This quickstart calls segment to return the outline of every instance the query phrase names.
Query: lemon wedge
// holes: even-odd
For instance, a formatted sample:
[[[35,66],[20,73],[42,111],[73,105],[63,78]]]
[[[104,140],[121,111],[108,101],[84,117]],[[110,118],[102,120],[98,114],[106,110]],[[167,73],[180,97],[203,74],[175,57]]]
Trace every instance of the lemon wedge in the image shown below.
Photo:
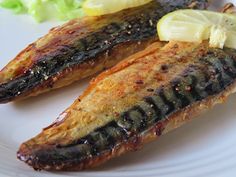
[[[211,47],[224,48],[222,47],[236,48],[236,16],[231,14],[227,14],[209,11],[199,10],[179,10],[168,14],[161,18],[157,25],[158,36],[161,41],[171,41],[171,40],[187,42],[201,42],[209,39],[209,43]]]
[[[83,5],[83,9],[85,13],[89,16],[95,16],[107,14],[117,12],[121,10],[134,7],[143,5],[152,1],[153,0],[86,0]]]

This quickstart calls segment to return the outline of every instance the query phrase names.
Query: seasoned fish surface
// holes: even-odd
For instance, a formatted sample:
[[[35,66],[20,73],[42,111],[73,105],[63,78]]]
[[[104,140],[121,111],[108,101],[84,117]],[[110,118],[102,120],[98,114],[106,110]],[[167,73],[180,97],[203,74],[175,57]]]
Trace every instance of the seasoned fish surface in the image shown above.
[[[216,104],[224,101],[226,97],[234,91],[236,84],[236,50],[226,49],[222,50],[218,49],[209,48],[207,41],[201,44],[183,43],[172,42],[160,49],[160,44],[156,43],[145,50],[130,57],[111,69],[98,76],[90,85],[83,95],[78,98],[53,124],[46,128],[36,137],[22,144],[18,152],[18,158],[36,169],[53,170],[80,170],[96,166],[124,153],[138,149],[144,144],[178,127],[202,112],[210,108]]]
[[[24,50],[0,72],[0,103],[8,102],[14,100],[30,96],[34,96],[47,91],[68,85],[75,81],[89,76],[112,66],[128,56],[145,48],[156,40],[156,22],[164,15],[171,11],[182,8],[197,8],[201,9],[205,8],[207,4],[207,0],[156,0],[146,5],[126,10],[116,13],[108,15],[95,17],[87,17],[83,19],[79,19],[73,20],[66,24],[60,27],[52,29],[47,35],[30,45]]]

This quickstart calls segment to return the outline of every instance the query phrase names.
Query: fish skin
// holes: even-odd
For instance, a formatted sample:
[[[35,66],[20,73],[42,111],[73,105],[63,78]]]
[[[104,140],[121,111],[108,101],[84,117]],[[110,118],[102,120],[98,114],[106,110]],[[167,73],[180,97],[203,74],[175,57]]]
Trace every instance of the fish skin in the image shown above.
[[[48,34],[37,41],[31,44],[19,54],[4,68],[0,72],[0,103],[5,103],[16,100],[23,99],[30,96],[35,96],[42,93],[65,86],[113,66],[121,60],[145,48],[152,43],[156,41],[156,22],[164,15],[173,10],[189,7],[203,9],[207,7],[207,0],[156,0],[146,5],[126,10],[113,14],[95,17],[88,17],[81,19],[76,19],[71,21],[60,27],[52,29]]]
[[[224,102],[229,95],[235,91],[236,85],[236,50],[228,49],[219,49],[209,48],[208,43],[203,41],[203,44],[171,42],[162,48],[160,43],[155,43],[143,51],[136,54],[121,62],[117,65],[109,70],[101,74],[94,80],[83,94],[52,125],[46,128],[38,135],[34,138],[22,144],[17,154],[18,158],[37,170],[81,170],[97,166],[107,161],[112,158],[119,156],[127,152],[136,150],[140,148],[145,144],[156,139],[160,136],[184,124],[215,105]]]

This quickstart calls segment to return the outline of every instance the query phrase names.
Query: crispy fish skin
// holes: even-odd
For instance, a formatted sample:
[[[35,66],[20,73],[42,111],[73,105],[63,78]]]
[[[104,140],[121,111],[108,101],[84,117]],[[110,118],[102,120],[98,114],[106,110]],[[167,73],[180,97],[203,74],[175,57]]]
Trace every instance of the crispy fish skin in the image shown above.
[[[197,8],[202,9],[207,7],[207,0],[156,0],[146,5],[126,10],[113,14],[96,17],[87,17],[83,19],[79,19],[73,20],[66,24],[60,27],[52,29],[47,35],[30,45],[24,50],[0,72],[0,103],[4,103],[15,100],[37,95],[48,91],[68,85],[77,80],[85,78],[114,65],[123,59],[145,48],[156,40],[156,23],[161,17],[169,12],[182,8]]]
[[[202,112],[207,110],[218,103],[222,103],[236,88],[236,50],[226,49],[223,50],[219,49],[209,48],[207,42],[199,44],[171,42],[164,47],[160,49],[160,44],[156,43],[145,50],[132,56],[121,62],[116,66],[98,76],[90,85],[83,95],[78,98],[52,125],[46,128],[38,135],[34,138],[22,144],[17,154],[18,158],[37,170],[81,170],[99,165],[111,159],[127,152],[139,149],[143,144],[156,139],[160,136],[182,125],[195,117]]]

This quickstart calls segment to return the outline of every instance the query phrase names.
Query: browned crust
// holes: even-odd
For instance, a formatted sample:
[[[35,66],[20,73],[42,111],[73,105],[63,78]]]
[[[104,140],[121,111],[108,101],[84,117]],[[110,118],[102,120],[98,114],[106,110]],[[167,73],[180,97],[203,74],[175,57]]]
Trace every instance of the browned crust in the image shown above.
[[[117,157],[127,152],[131,151],[135,151],[141,148],[145,144],[152,141],[156,140],[160,136],[169,132],[177,128],[190,121],[202,113],[210,109],[217,104],[225,102],[229,95],[236,91],[236,82],[230,86],[222,93],[217,95],[211,96],[203,101],[194,103],[194,104],[174,114],[164,121],[158,123],[153,127],[146,131],[142,136],[134,137],[124,144],[121,144],[115,147],[111,152],[107,152],[99,156],[90,158],[79,164],[70,166],[71,167],[60,165],[62,166],[43,166],[39,168],[41,169],[53,171],[51,170],[77,171],[98,166],[113,158]],[[25,146],[24,144],[20,149],[21,152],[24,152]],[[115,70],[109,72],[114,72]]]
[[[63,120],[57,121],[47,128],[40,134],[34,138],[22,144],[18,153],[22,155],[27,155],[38,149],[38,148],[46,150],[50,145],[60,143],[65,145],[71,141],[75,138],[67,131],[71,129],[76,125],[78,125],[77,128],[82,126],[85,127],[89,125],[91,121],[96,122],[96,126],[101,126],[105,124],[100,125],[100,122],[95,121],[94,119],[90,117],[91,115],[81,111],[79,105],[81,105],[84,100],[88,96],[96,89],[103,80],[115,74],[116,72],[123,71],[133,65],[138,64],[145,62],[143,59],[151,55],[153,58],[151,64],[154,62],[159,64],[164,63],[165,59],[172,56],[175,56],[178,51],[181,52],[192,50],[199,44],[179,43],[177,48],[175,42],[171,43],[160,49],[163,44],[158,42],[148,47],[146,50],[145,50],[138,53],[124,60],[117,65],[111,69],[99,75],[96,79],[92,81],[90,85],[85,91],[65,112],[65,117],[63,117]],[[144,73],[150,71],[150,67],[145,66],[144,69],[139,69],[138,72]],[[160,50],[164,58],[160,58],[154,54]],[[126,102],[130,102],[131,103],[123,104],[125,108],[135,100],[130,99]],[[76,124],[73,122],[72,118],[77,115],[79,116],[79,120],[75,120]],[[50,139],[55,135],[59,136],[61,132],[62,133],[62,137],[55,139]],[[119,99],[124,101],[119,94],[114,98],[110,100]],[[136,76],[132,81],[128,81],[133,85],[129,87],[133,87]],[[201,48],[207,47],[207,43],[203,43]],[[100,99],[97,96],[93,97],[95,101]],[[37,167],[43,170],[50,167]],[[60,167],[51,167],[48,170],[56,169]],[[167,74],[164,74],[169,76],[174,74],[171,72]],[[184,66],[182,59],[179,64]],[[142,92],[138,88],[135,92]],[[168,82],[170,78],[168,78],[164,82]],[[116,104],[116,110],[120,110],[119,109]],[[106,83],[104,87],[109,87]],[[100,109],[100,105],[97,105],[98,109]],[[114,114],[114,110],[112,108],[112,114]],[[85,162],[80,164],[86,164],[89,162]],[[117,88],[121,87],[118,83]],[[96,159],[101,157],[92,157]],[[93,161],[91,158],[87,161]],[[160,85],[162,81],[158,81]],[[63,166],[61,170],[65,170]],[[122,86],[121,90],[125,89]],[[172,59],[175,64],[177,63]],[[95,104],[92,101],[91,104]],[[96,120],[102,120],[97,118]],[[64,135],[68,135],[65,138]],[[82,136],[81,133],[80,131],[80,136]],[[80,169],[78,166],[78,170]],[[70,170],[70,168],[67,169]]]

